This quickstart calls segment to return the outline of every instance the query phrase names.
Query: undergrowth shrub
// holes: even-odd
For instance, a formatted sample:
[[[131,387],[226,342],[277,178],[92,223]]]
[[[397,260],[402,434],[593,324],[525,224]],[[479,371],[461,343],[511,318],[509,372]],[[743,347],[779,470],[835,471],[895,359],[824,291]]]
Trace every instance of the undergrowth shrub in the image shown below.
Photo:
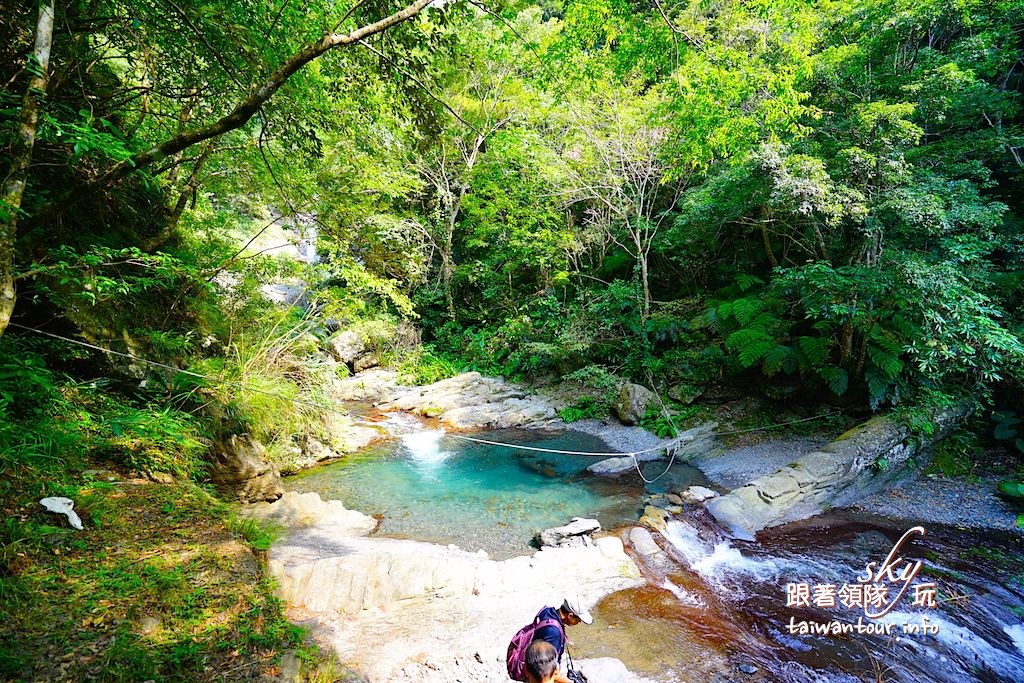
[[[598,365],[588,365],[564,376],[565,381],[578,383],[583,391],[587,393],[568,406],[559,411],[560,417],[567,422],[573,422],[581,419],[594,418],[602,418],[608,415],[616,398],[616,394],[621,381],[605,367]]]
[[[414,348],[401,356],[401,360],[397,362],[397,369],[399,373],[399,383],[416,386],[429,384],[457,375],[460,368],[449,358],[435,351],[433,347],[429,345]]]

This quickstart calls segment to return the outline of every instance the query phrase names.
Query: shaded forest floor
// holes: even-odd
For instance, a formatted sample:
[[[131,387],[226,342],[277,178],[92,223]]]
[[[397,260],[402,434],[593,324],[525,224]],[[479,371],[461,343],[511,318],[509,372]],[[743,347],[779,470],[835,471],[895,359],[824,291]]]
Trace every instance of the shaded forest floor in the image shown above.
[[[286,618],[258,559],[271,540],[261,528],[231,519],[226,506],[192,485],[165,485],[139,480],[115,483],[96,482],[77,491],[76,508],[85,523],[83,532],[70,529],[62,517],[31,507],[8,511],[0,587],[0,680],[104,681],[109,680],[161,681],[298,680],[298,659],[309,672],[304,680],[338,680],[334,667]]]

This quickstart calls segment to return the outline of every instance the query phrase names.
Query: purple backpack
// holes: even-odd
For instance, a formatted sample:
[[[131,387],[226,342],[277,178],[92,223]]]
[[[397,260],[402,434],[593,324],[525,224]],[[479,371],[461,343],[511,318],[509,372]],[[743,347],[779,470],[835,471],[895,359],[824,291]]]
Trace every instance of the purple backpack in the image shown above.
[[[565,634],[561,622],[556,619],[540,619],[540,612],[532,622],[520,629],[513,637],[508,647],[506,663],[509,676],[516,681],[527,681],[525,662],[526,650],[535,638],[535,632],[543,627],[555,625]]]

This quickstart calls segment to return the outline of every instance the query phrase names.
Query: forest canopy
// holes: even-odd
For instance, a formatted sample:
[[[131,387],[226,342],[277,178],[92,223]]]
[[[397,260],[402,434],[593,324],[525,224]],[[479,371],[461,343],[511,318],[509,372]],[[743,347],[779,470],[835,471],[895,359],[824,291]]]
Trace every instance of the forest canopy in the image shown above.
[[[247,316],[214,285],[217,273],[258,280],[276,266],[238,251],[267,221],[303,219],[315,226],[321,261],[303,277],[318,284],[320,304],[342,322],[409,320],[421,328],[430,352],[459,366],[514,376],[623,376],[666,387],[751,381],[773,397],[804,396],[872,409],[969,395],[987,401],[1019,391],[1024,370],[1022,179],[1022,1],[837,0],[633,2],[435,3],[176,0],[57,2],[16,2],[2,18],[5,193],[0,250],[4,310],[0,323],[8,347],[29,327],[46,326],[185,366],[210,360]]]

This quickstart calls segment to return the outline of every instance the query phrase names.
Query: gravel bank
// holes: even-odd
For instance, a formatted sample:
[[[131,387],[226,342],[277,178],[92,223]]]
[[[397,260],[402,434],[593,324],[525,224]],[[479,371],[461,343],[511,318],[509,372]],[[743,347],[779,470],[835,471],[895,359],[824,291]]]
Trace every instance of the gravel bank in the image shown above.
[[[626,426],[615,420],[586,419],[570,423],[563,423],[565,429],[572,430],[596,436],[606,443],[611,451],[622,453],[634,452],[671,443],[673,439],[662,439],[642,428],[637,426]],[[551,425],[556,428],[562,426],[555,424]]]
[[[753,435],[745,437],[729,446],[692,458],[687,462],[703,471],[708,478],[723,489],[730,490],[744,485],[757,478],[779,470],[799,456],[813,451],[831,440],[826,436],[807,437],[803,436],[774,436]]]
[[[937,475],[920,475],[900,483],[897,487],[869,497],[850,508],[916,524],[944,524],[966,529],[994,529],[1024,534],[1024,530],[1016,526],[1015,521],[1019,512],[995,494],[1001,477],[984,477],[973,480],[948,478]]]

